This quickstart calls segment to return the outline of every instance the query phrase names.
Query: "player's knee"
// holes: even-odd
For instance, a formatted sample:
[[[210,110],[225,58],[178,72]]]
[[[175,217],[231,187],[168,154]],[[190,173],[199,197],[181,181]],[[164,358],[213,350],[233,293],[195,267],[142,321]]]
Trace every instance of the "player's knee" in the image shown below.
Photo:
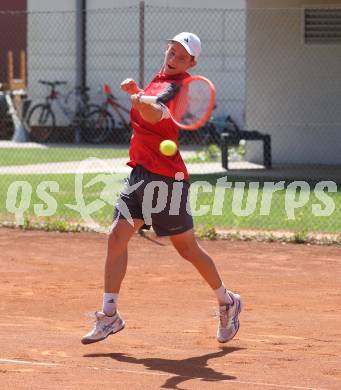
[[[112,250],[119,251],[127,247],[127,241],[123,234],[119,231],[114,229],[114,230],[111,231],[108,237],[108,249],[112,251]]]

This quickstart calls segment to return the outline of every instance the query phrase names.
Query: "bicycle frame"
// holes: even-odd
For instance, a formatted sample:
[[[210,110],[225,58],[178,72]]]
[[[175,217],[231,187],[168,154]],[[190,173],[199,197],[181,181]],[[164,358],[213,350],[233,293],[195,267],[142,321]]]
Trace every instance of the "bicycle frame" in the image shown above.
[[[119,117],[122,122],[123,126],[123,127],[128,128],[130,127],[130,121],[127,121],[126,118],[122,112],[122,111],[130,116],[130,110],[125,107],[119,103],[118,102],[116,98],[113,94],[111,88],[108,84],[104,84],[103,89],[103,91],[106,97],[106,99],[103,104],[104,109],[107,110],[108,106],[111,106],[112,108]]]
[[[84,105],[84,103],[82,99],[81,94],[77,92],[76,88],[72,88],[67,94],[63,95],[54,86],[49,95],[45,99],[46,105],[53,109],[53,105],[56,105],[67,119],[72,123],[78,116],[79,113]],[[76,98],[75,110],[70,109],[67,103],[68,100],[72,94],[75,94]]]

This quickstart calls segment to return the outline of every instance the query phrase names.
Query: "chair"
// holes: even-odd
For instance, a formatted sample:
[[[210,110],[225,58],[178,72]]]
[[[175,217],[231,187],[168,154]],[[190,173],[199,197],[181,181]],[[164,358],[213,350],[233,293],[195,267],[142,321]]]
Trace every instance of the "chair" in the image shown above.
[[[268,169],[272,168],[271,149],[271,135],[261,133],[258,131],[240,130],[237,125],[229,115],[225,121],[225,126],[221,135],[221,146],[222,166],[226,169],[228,169],[228,148],[233,146],[234,147],[238,146],[241,140],[248,140],[257,141],[259,140],[263,142],[263,156],[264,166]]]

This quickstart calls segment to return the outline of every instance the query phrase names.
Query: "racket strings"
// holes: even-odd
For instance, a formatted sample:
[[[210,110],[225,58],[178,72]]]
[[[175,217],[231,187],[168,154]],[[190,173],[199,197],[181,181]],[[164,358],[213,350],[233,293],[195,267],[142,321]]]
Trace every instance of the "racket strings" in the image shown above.
[[[195,80],[190,83],[185,87],[181,89],[177,97],[177,101],[175,102],[175,106],[174,115],[177,121],[186,125],[190,125],[196,123],[202,119],[204,115],[208,112],[210,105],[211,101],[211,97],[212,91],[207,82],[200,80]]]

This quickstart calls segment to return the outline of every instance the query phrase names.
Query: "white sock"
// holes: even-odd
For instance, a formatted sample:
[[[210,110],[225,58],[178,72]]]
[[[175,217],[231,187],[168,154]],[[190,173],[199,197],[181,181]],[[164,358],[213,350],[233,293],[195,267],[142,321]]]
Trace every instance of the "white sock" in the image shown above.
[[[214,290],[215,293],[217,297],[220,306],[221,305],[228,304],[232,304],[233,302],[226,289],[223,283],[222,284],[219,288]]]
[[[115,313],[117,305],[118,297],[118,293],[104,293],[103,296],[103,311],[106,315],[111,316]]]

